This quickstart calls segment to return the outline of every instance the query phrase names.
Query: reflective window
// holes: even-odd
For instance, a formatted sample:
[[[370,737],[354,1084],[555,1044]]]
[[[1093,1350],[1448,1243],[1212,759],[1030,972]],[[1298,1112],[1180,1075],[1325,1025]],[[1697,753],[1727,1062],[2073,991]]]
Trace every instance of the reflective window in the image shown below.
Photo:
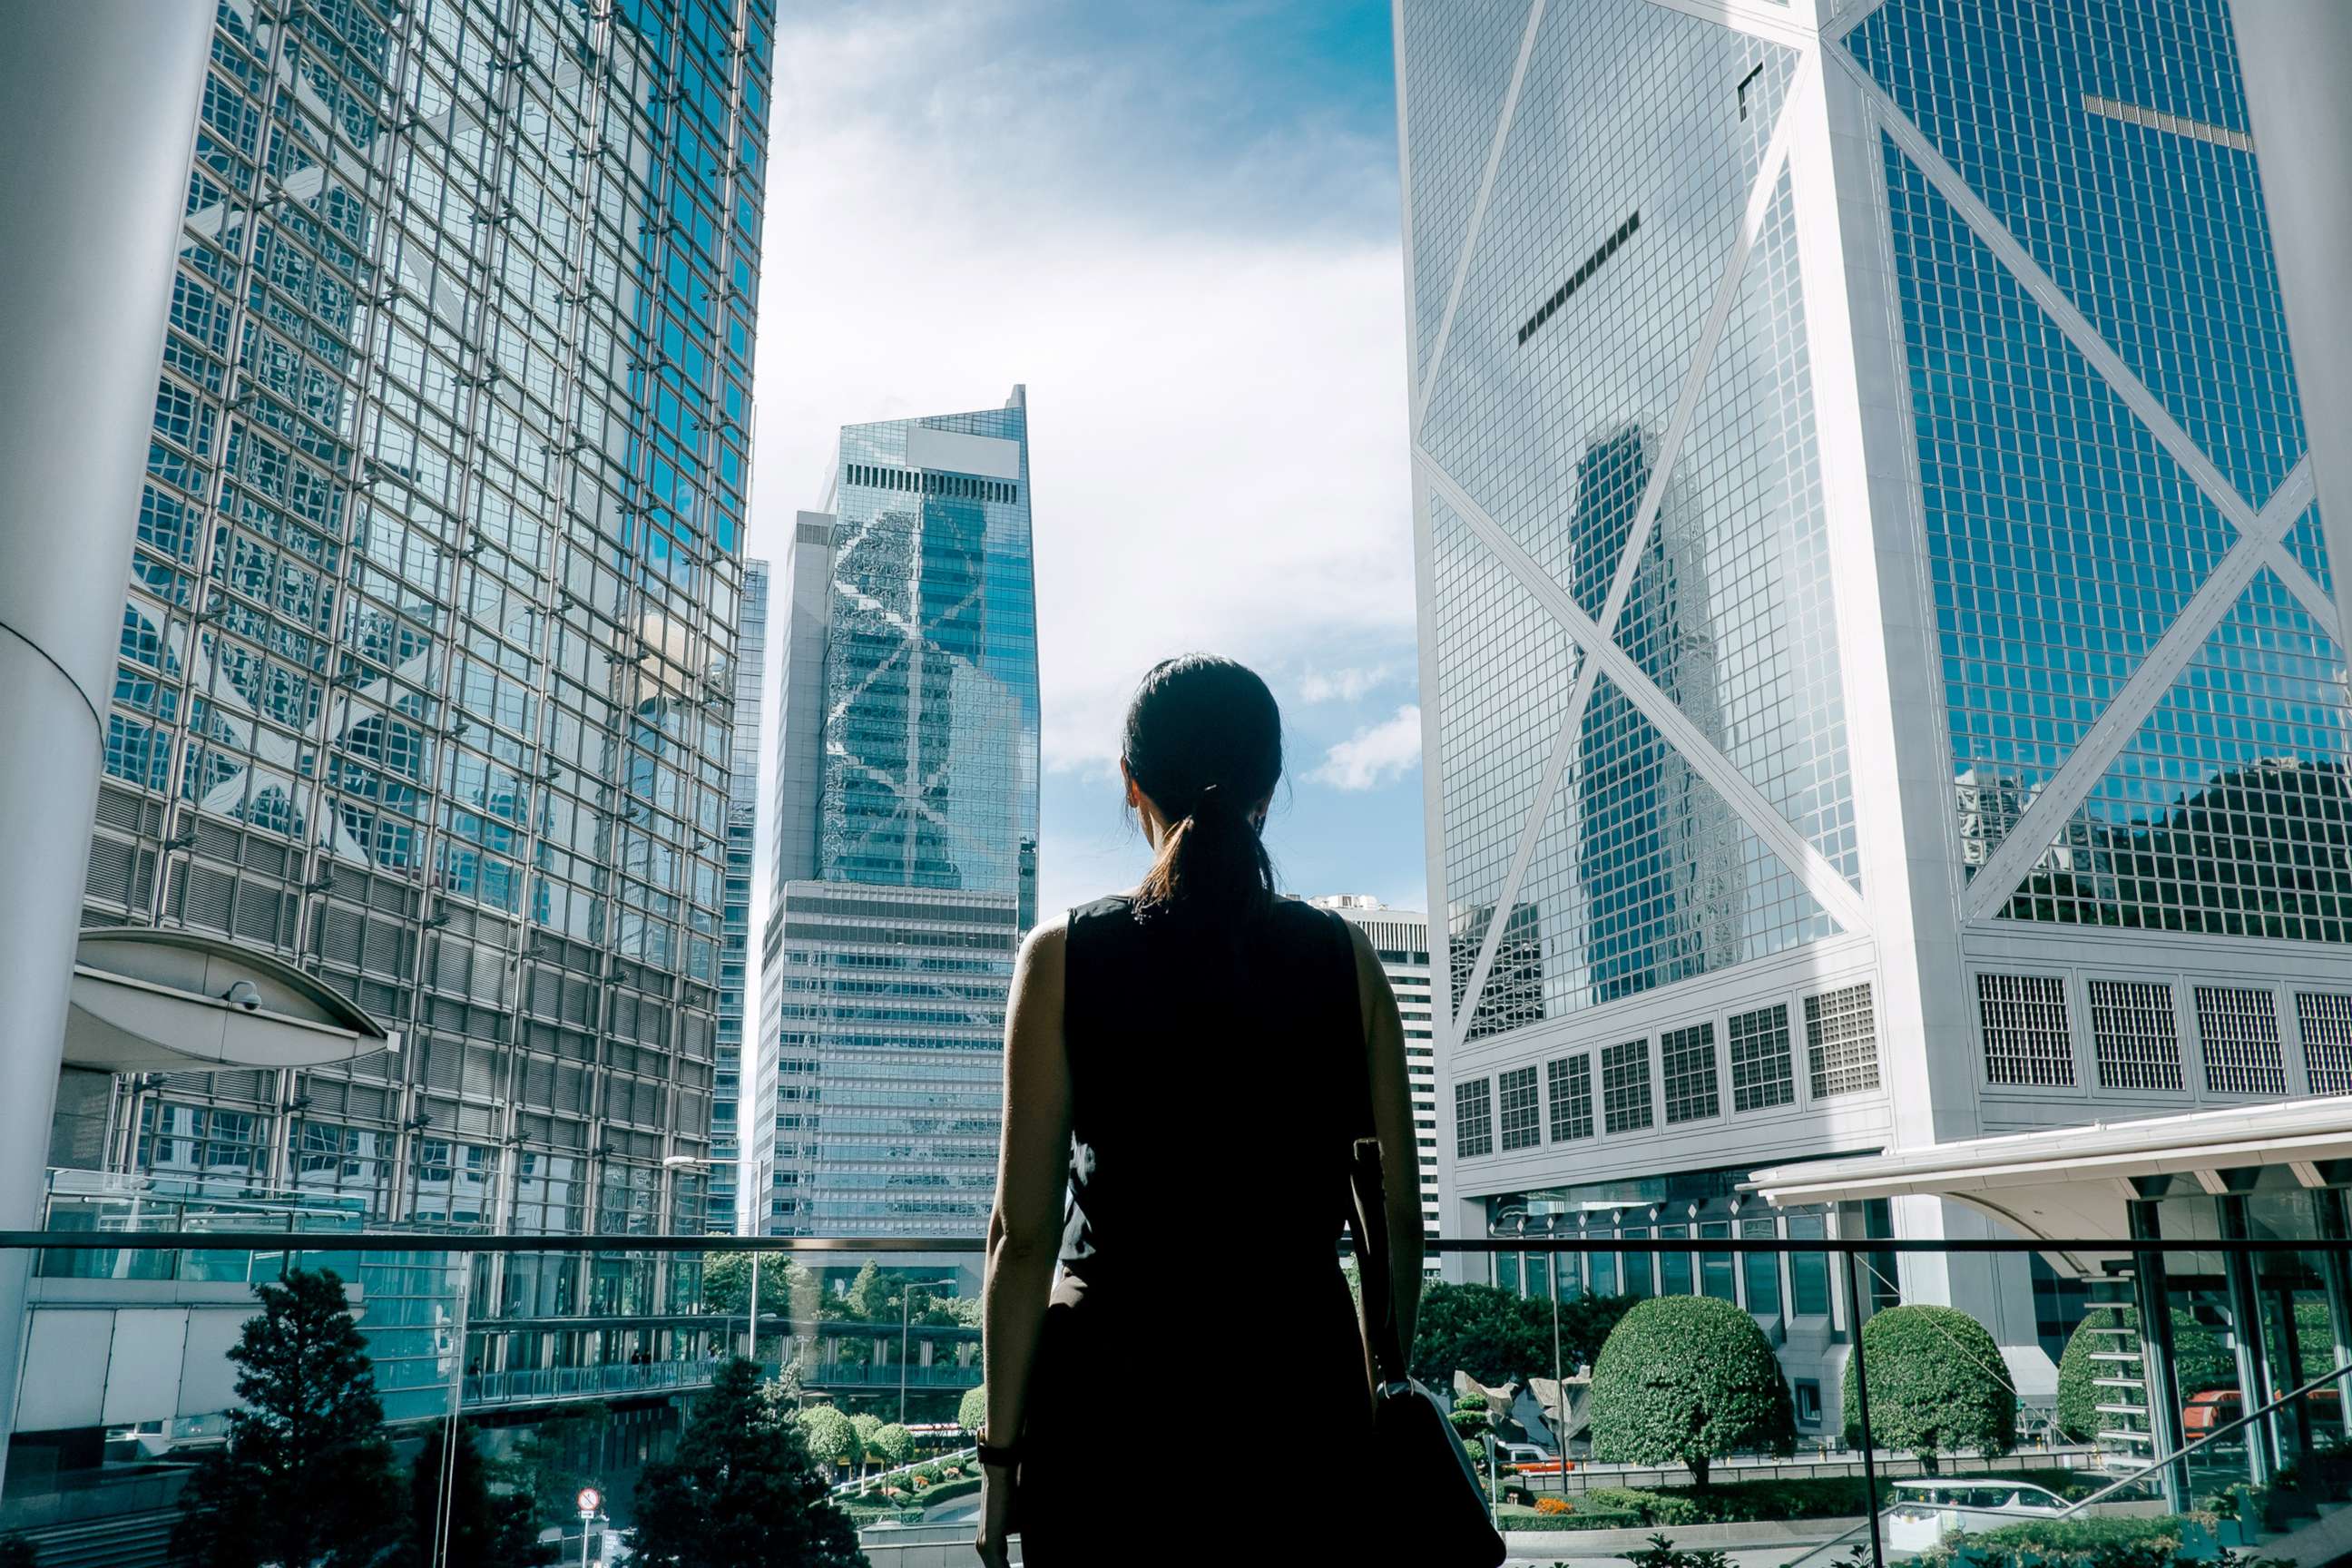
[[[1792,1062],[1786,1004],[1780,1004],[1731,1016],[1727,1027],[1735,1110],[1745,1111],[1790,1103],[1794,1098]]]
[[[1601,1052],[1605,1131],[1612,1135],[1650,1127],[1653,1122],[1649,1044],[1645,1038],[1604,1047]]]
[[[1551,1142],[1559,1142],[1592,1136],[1594,1127],[1590,1053],[1580,1053],[1572,1057],[1554,1059],[1547,1064]]]
[[[1531,1066],[1501,1073],[1497,1079],[1501,1146],[1506,1152],[1535,1146],[1542,1141],[1536,1066]]]
[[[2295,1001],[2310,1093],[2321,1095],[2352,1093],[2352,994],[2298,992]]]
[[[1455,1084],[1456,1113],[1456,1158],[1475,1157],[1493,1152],[1492,1110],[1488,1079],[1481,1079]]]
[[[1666,1124],[1713,1118],[1720,1110],[1713,1024],[1706,1021],[1685,1028],[1665,1031],[1660,1038]]]

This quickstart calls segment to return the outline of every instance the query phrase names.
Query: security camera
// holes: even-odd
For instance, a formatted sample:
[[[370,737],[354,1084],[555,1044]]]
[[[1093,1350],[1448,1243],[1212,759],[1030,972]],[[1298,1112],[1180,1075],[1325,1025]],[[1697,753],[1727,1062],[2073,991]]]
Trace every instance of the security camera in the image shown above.
[[[249,1013],[259,1010],[262,1001],[260,994],[253,983],[247,980],[240,980],[232,984],[224,997],[229,1004]]]

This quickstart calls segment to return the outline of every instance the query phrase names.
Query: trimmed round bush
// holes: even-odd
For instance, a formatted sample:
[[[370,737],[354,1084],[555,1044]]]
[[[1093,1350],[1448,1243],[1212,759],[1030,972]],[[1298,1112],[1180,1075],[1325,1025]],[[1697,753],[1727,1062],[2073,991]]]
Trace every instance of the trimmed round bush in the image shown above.
[[[1905,1304],[1883,1310],[1864,1321],[1859,1361],[1866,1367],[1872,1436],[1877,1446],[1914,1454],[1927,1474],[1937,1474],[1938,1455],[1969,1447],[1990,1456],[2013,1449],[2018,1403],[1998,1346],[1984,1327],[1964,1311],[1937,1304]],[[1845,1432],[1850,1444],[1861,1441],[1860,1402],[1856,1395],[1855,1358],[1849,1356],[1843,1380]]]
[[[904,1426],[895,1422],[879,1426],[867,1439],[868,1450],[880,1459],[887,1467],[895,1468],[907,1464],[911,1458],[914,1446],[911,1432]]]
[[[976,1434],[981,1431],[985,1421],[986,1400],[984,1384],[970,1389],[963,1396],[959,1406],[958,1424],[964,1431]]]
[[[1591,1453],[1596,1460],[1654,1466],[1679,1463],[1689,1467],[1697,1486],[1706,1487],[1712,1460],[1736,1453],[1759,1452],[1785,1458],[1795,1450],[1791,1398],[1771,1347],[1751,1317],[1733,1303],[1708,1297],[1674,1296],[1643,1300],[1631,1309],[1610,1333],[1593,1367],[1591,1394]]]
[[[2119,1365],[2091,1361],[2093,1352],[2137,1346],[2137,1341],[2096,1331],[2119,1324],[2136,1331],[2139,1324],[2136,1308],[2103,1305],[2093,1309],[2070,1337],[2059,1363],[2055,1418],[2062,1432],[2074,1441],[2092,1441],[2104,1423],[2096,1409],[2103,1392],[2094,1383],[2103,1368]],[[2177,1380],[2183,1401],[2201,1393],[2237,1386],[2235,1363],[2216,1334],[2182,1308],[2171,1310]]]
[[[799,1411],[793,1418],[802,1426],[811,1454],[821,1463],[857,1463],[863,1447],[853,1423],[838,1409],[830,1405],[814,1405]]]

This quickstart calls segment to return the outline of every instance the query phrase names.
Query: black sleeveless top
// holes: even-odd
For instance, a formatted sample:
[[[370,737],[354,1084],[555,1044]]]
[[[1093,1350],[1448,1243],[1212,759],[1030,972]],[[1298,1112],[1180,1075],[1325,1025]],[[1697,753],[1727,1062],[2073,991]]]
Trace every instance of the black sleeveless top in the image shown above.
[[[1124,1268],[1159,1268],[1158,1249],[1207,1223],[1253,1228],[1270,1222],[1276,1234],[1249,1248],[1255,1266],[1292,1272],[1335,1268],[1337,1239],[1349,1210],[1348,1162],[1351,1140],[1371,1133],[1354,939],[1340,917],[1291,899],[1278,900],[1255,928],[1240,933],[1166,913],[1139,921],[1129,897],[1102,899],[1070,912],[1066,939],[1065,1028],[1072,1101],[1071,1198],[1060,1257],[1066,1271],[1095,1286],[1114,1285]]]
[[[1155,1452],[1193,1463],[1243,1451],[1237,1412],[1275,1386],[1341,1474],[1354,1473],[1370,1439],[1370,1390],[1360,1335],[1336,1249],[1349,1204],[1350,1142],[1372,1131],[1353,934],[1337,915],[1286,899],[1240,934],[1170,915],[1138,921],[1130,900],[1118,896],[1071,910],[1066,934],[1064,1034],[1071,1089],[1070,1194],[1061,1261],[1026,1399],[1015,1516],[1030,1568],[1186,1566],[1200,1561],[1196,1533],[1140,1529],[1105,1458],[1148,1434]],[[1202,1506],[1247,1560],[1265,1561],[1307,1520],[1286,1491],[1207,1481]],[[1344,1510],[1311,1515],[1318,1552],[1357,1529]],[[1328,1560],[1373,1561],[1350,1547]]]

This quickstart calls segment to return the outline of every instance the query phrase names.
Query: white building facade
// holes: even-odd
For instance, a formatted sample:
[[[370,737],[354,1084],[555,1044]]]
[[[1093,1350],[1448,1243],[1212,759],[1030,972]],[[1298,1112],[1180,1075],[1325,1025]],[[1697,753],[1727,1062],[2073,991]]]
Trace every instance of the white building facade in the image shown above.
[[[1442,1232],[1437,1173],[1440,1130],[1435,1071],[1431,959],[1427,915],[1423,911],[1394,909],[1368,895],[1339,894],[1314,898],[1307,901],[1332,911],[1364,930],[1380,959],[1397,1002],[1405,1046],[1424,1234],[1434,1240]],[[1426,1261],[1433,1273],[1441,1266],[1433,1253]]]
[[[2352,1089],[2352,706],[2227,5],[1701,0],[1465,5],[1403,0],[1396,9],[1430,885],[1449,932],[1435,1021],[1445,1230],[1644,1238],[1978,1234],[1990,1221],[1926,1195],[1775,1209],[1744,1185],[1757,1167]],[[1518,1289],[1704,1290],[1743,1301],[1781,1344],[1805,1430],[1833,1431],[1845,1313],[1820,1255],[1759,1260],[1705,1253],[1593,1254],[1555,1279],[1541,1253],[1497,1255],[1493,1279]],[[1979,1268],[1908,1257],[1868,1265],[1870,1299],[1945,1300],[1977,1314],[2026,1373],[2067,1326],[2067,1288],[2039,1263]]]

